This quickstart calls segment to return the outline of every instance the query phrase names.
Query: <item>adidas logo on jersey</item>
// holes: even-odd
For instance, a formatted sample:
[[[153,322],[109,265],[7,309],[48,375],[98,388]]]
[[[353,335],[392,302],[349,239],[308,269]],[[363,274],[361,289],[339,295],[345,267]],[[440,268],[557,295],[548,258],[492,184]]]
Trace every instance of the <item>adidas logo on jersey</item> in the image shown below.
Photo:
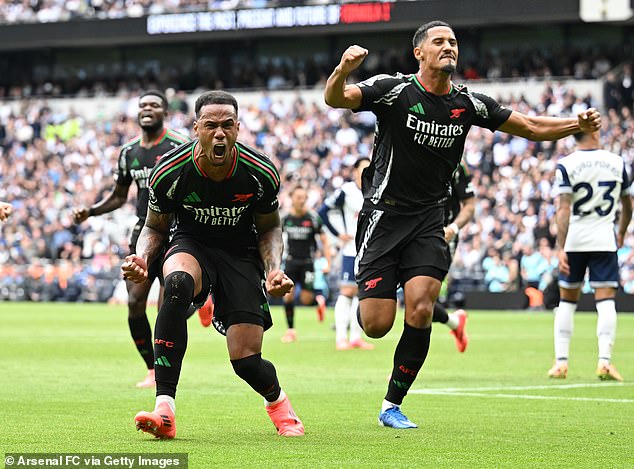
[[[136,157],[131,164],[131,168],[135,168],[140,166],[140,163],[138,159]]]
[[[197,193],[195,192],[191,192],[184,200],[185,202],[192,203],[201,202],[201,200]]]
[[[409,108],[409,110],[415,113],[419,114],[424,115],[425,113],[424,109],[421,103],[420,102]]]

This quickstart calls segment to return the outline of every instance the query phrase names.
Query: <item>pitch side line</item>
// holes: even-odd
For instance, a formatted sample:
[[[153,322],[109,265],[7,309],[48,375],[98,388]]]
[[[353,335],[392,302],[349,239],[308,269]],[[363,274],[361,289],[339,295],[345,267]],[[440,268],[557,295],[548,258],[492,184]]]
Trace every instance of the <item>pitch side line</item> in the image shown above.
[[[486,391],[527,390],[560,389],[591,388],[598,387],[630,386],[634,383],[629,383],[625,384],[621,383],[589,383],[585,384],[549,385],[527,386],[491,387],[469,388],[450,388],[424,389],[410,390],[409,394],[418,394],[473,397],[502,398],[544,400],[555,400],[588,401],[618,403],[634,403],[634,399],[602,398],[555,396],[533,395],[525,394],[491,393]]]
[[[475,397],[498,398],[528,399],[537,400],[557,400],[580,401],[591,401],[617,403],[634,403],[634,399],[623,399],[601,398],[575,397],[554,396],[532,395],[515,394],[495,393],[494,394],[488,393],[464,392],[424,392],[418,394],[427,394],[452,396]]]
[[[566,384],[539,385],[525,386],[508,386],[486,387],[456,388],[434,388],[410,390],[408,393],[413,393],[444,392],[467,392],[498,391],[536,390],[545,389],[565,389],[586,388],[599,387],[622,386],[632,386],[634,383],[605,382],[603,383],[588,383]]]

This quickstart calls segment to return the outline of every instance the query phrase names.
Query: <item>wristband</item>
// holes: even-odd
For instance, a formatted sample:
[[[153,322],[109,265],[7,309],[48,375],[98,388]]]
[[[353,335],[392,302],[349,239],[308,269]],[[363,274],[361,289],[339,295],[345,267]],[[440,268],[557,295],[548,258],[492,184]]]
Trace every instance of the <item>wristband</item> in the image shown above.
[[[452,229],[456,236],[459,233],[460,229],[456,223],[454,222],[451,223],[447,226]]]
[[[88,212],[88,216],[90,217],[94,216],[94,211],[92,207],[90,208],[89,208]]]

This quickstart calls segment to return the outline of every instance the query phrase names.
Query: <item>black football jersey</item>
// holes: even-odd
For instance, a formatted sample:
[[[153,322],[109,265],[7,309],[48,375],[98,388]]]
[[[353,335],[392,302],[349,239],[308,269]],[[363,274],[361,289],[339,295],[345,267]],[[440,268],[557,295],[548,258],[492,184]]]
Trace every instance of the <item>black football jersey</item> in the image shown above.
[[[446,95],[439,96],[428,92],[415,74],[378,75],[357,84],[362,92],[362,103],[356,111],[371,111],[378,117],[371,165],[364,171],[363,189],[366,206],[399,213],[413,213],[423,211],[425,206],[436,204],[445,204],[448,196],[450,179],[461,159],[467,134],[472,125],[488,128],[493,131],[508,119],[511,112],[486,95],[469,92],[466,87],[452,84]]]
[[[225,180],[218,182],[214,181],[207,176],[194,158],[194,151],[198,142],[197,139],[180,146],[162,157],[153,170],[149,179],[149,208],[160,213],[171,213],[175,215],[175,224],[174,231],[193,237],[202,244],[210,247],[233,248],[257,248],[257,235],[254,222],[254,213],[266,214],[278,209],[277,195],[279,191],[280,179],[278,171],[268,157],[254,149],[238,142],[234,149],[234,162]]]
[[[142,137],[138,137],[122,146],[118,161],[118,171],[116,177],[116,183],[125,186],[130,186],[133,180],[137,186],[136,214],[143,221],[146,217],[148,202],[148,178],[152,169],[155,165],[161,156],[189,140],[188,138],[170,129],[164,129],[162,133],[152,145],[149,149],[142,146]]]
[[[282,220],[282,228],[287,237],[286,244],[287,260],[312,260],[316,249],[316,240],[315,236],[323,232],[323,224],[320,217],[315,213],[309,210],[303,216],[297,216],[290,214],[285,215]]]
[[[471,175],[463,164],[459,164],[454,173],[451,179],[451,194],[445,208],[445,226],[446,226],[454,221],[460,211],[462,201],[471,198],[475,196],[473,186],[471,182],[472,178]]]

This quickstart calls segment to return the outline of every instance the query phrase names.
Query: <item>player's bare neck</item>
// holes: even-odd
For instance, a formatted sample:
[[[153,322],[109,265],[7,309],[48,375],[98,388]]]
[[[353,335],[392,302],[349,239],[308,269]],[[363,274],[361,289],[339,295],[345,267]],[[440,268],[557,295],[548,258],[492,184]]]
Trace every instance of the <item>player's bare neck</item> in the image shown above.
[[[195,158],[199,167],[204,173],[206,177],[216,182],[220,182],[226,179],[234,164],[234,161],[237,156],[235,147],[234,147],[229,158],[220,166],[214,166],[210,164],[200,144],[197,144],[195,150]]]
[[[149,131],[144,129],[142,132],[142,137],[140,145],[144,148],[151,148],[157,144],[161,139],[166,131],[165,127],[161,127],[155,130]]]
[[[438,70],[433,70],[426,69],[420,70],[416,73],[416,78],[426,91],[432,94],[441,96],[449,93],[451,89],[451,74]]]

